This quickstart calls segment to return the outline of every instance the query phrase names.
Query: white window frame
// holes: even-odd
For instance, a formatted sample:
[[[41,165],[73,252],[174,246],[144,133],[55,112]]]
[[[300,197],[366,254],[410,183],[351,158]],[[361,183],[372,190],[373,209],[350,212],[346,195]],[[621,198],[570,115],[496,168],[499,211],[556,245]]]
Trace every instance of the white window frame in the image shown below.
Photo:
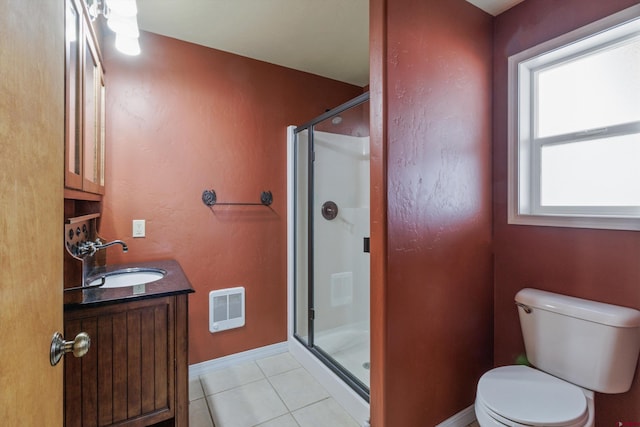
[[[596,138],[617,136],[640,132],[640,121],[563,135],[541,138],[533,137],[535,100],[534,84],[535,72],[550,65],[598,50],[624,39],[635,37],[640,33],[640,5],[637,5],[509,57],[508,64],[508,224],[608,229],[640,230],[640,208],[627,206],[615,207],[584,206],[558,207],[540,206],[540,175],[532,172],[540,171],[540,152],[543,145],[585,141]]]

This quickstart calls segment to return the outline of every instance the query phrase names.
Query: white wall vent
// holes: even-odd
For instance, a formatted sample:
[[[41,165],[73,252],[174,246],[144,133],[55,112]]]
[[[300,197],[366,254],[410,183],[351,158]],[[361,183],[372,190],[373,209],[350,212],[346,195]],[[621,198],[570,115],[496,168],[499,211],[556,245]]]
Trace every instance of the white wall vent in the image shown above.
[[[213,291],[209,292],[209,331],[213,333],[244,326],[245,322],[245,287],[231,288]]]

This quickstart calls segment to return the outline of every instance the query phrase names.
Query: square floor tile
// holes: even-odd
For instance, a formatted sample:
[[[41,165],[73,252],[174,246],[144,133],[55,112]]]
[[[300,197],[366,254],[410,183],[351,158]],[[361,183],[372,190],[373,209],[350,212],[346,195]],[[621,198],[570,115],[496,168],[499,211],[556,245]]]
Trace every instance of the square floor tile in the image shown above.
[[[189,427],[214,427],[210,413],[207,404],[206,399],[202,398],[201,399],[192,401],[189,404]]]
[[[207,397],[216,427],[251,427],[278,417],[288,413],[287,409],[273,388],[266,379],[264,379],[209,396]]]
[[[204,397],[204,392],[199,378],[194,378],[189,380],[189,401],[194,401],[200,399]]]
[[[299,427],[299,426],[295,419],[289,414],[283,416],[259,425],[258,427]]]
[[[286,372],[300,367],[300,364],[292,357],[289,352],[284,353],[269,357],[255,361],[267,377],[268,377]]]
[[[229,367],[224,369],[213,371],[200,377],[204,392],[207,396],[252,382],[265,378],[259,367],[253,362],[241,364]]]
[[[302,407],[329,397],[327,391],[303,368],[299,368],[294,370],[270,377],[268,379],[291,412]]]
[[[329,398],[324,400],[302,408],[292,413],[295,419],[301,427],[359,427],[355,420],[339,405],[335,402],[333,398]]]

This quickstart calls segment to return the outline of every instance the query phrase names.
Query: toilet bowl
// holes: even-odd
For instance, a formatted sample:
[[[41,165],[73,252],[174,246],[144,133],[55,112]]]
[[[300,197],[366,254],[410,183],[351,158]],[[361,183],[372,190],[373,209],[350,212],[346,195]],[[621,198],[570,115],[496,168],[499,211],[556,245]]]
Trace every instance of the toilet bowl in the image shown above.
[[[628,391],[632,383],[640,350],[640,311],[632,308],[617,306],[533,289],[522,289],[515,297],[527,358],[533,367],[521,365],[498,367],[484,374],[478,382],[475,406],[476,417],[481,427],[519,426],[528,427],[592,427],[595,423],[594,392],[614,394]]]
[[[593,392],[579,387],[532,368],[518,365],[496,368],[484,374],[478,384],[475,411],[479,424],[484,427],[523,426],[591,427],[594,425],[594,415]]]

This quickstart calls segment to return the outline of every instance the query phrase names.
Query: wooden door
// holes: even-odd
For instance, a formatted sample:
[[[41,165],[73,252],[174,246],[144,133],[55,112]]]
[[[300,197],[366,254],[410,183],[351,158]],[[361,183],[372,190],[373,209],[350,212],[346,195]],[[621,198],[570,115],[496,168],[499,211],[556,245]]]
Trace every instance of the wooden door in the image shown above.
[[[64,2],[46,1],[3,0],[0,4],[0,338],[0,421],[5,426],[62,426],[63,365],[50,366],[49,355],[51,339],[55,331],[62,331],[63,290],[62,249],[63,215],[64,127]]]

